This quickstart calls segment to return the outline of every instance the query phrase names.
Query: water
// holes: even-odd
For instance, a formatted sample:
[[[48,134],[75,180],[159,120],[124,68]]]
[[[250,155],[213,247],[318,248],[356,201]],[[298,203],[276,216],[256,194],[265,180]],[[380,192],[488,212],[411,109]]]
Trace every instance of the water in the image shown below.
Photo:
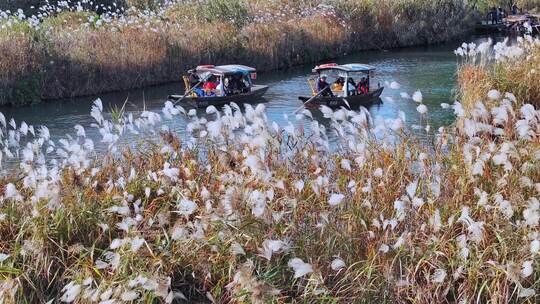
[[[383,103],[372,106],[369,110],[373,117],[395,118],[400,110],[406,114],[408,125],[420,124],[420,115],[416,110],[418,104],[413,101],[400,98],[401,91],[411,94],[418,89],[423,93],[424,103],[428,106],[430,123],[434,129],[453,123],[454,117],[451,111],[440,108],[441,103],[452,103],[457,60],[453,52],[460,44],[456,42],[437,46],[408,48],[396,50],[363,52],[347,56],[334,61],[338,63],[360,62],[370,64],[377,68],[376,75],[372,83],[391,81],[396,81],[402,85],[398,91],[386,88],[382,95]],[[60,101],[50,101],[28,107],[0,109],[9,121],[12,116],[19,125],[22,120],[35,126],[45,125],[49,128],[52,139],[57,139],[69,134],[75,134],[74,124],[82,124],[86,129],[87,134],[98,144],[100,138],[99,133],[89,125],[94,122],[89,113],[93,101],[98,97],[102,99],[105,113],[114,108],[121,108],[126,100],[126,111],[139,112],[145,109],[161,113],[161,109],[167,95],[184,92],[182,86],[179,82],[149,88]],[[309,96],[310,90],[306,80],[314,65],[310,64],[286,70],[260,74],[257,83],[270,85],[269,92],[265,95],[268,119],[282,125],[286,124],[284,114],[289,114],[289,119],[295,120],[293,113],[301,104],[297,96]],[[186,124],[185,120],[178,117],[167,123],[176,131],[182,134]],[[320,120],[325,120],[319,115],[315,115]],[[205,115],[202,110],[199,115]],[[96,145],[98,149],[104,148]]]

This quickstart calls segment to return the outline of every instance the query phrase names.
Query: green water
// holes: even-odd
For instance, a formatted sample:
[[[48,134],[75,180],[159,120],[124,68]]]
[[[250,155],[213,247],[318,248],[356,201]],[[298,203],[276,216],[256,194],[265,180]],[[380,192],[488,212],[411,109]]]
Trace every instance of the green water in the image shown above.
[[[453,103],[457,59],[453,52],[462,42],[456,42],[443,45],[400,49],[396,50],[363,52],[346,56],[334,61],[338,63],[347,63],[354,62],[371,64],[377,68],[375,82],[396,81],[402,85],[398,91],[386,88],[382,96],[383,103],[370,107],[369,110],[373,117],[395,118],[400,110],[407,116],[407,124],[414,125],[420,122],[420,115],[416,110],[417,105],[414,101],[402,99],[399,94],[404,91],[411,95],[414,91],[419,90],[423,93],[425,103],[429,109],[429,119],[434,129],[452,123],[454,119],[452,112],[441,108],[440,103]],[[74,133],[73,125],[80,124],[85,127],[88,136],[99,142],[99,134],[95,128],[89,128],[94,119],[89,115],[92,101],[99,97],[103,100],[104,110],[109,111],[116,107],[121,107],[124,101],[128,100],[126,111],[139,112],[146,109],[161,113],[161,109],[167,95],[184,91],[179,82],[149,88],[60,101],[51,101],[23,108],[6,108],[0,109],[7,118],[13,117],[19,125],[22,120],[35,126],[45,125],[50,129],[51,137],[55,139]],[[311,94],[306,80],[314,65],[310,64],[282,71],[260,74],[257,83],[269,85],[270,89],[265,96],[268,119],[279,124],[285,124],[285,114],[289,115],[290,120],[295,121],[291,114],[301,105],[298,96]],[[166,122],[182,136],[186,125],[186,120],[177,117],[174,121]],[[318,115],[314,115],[324,123],[329,123]],[[479,42],[479,38],[470,40]],[[203,110],[199,115],[205,115]]]

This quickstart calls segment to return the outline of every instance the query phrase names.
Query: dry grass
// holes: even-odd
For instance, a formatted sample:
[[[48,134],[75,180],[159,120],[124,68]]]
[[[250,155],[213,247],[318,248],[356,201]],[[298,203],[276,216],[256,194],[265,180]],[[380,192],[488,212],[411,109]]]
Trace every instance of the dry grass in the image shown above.
[[[244,12],[236,10],[223,13],[219,5],[180,3],[161,11],[158,17],[143,14],[139,17],[137,11],[126,13],[126,19],[115,17],[101,25],[87,21],[92,14],[88,12],[67,12],[45,20],[39,29],[30,28],[23,30],[14,27],[0,32],[4,42],[16,36],[31,37],[17,39],[31,43],[34,53],[26,48],[4,43],[1,52],[6,55],[0,59],[0,66],[6,66],[10,76],[1,80],[8,92],[27,89],[35,96],[45,99],[78,96],[139,87],[176,80],[187,67],[202,63],[216,63],[237,62],[254,65],[261,70],[280,68],[337,57],[352,51],[433,43],[454,39],[469,30],[465,5],[458,1],[447,0],[434,4],[430,1],[412,0],[374,2],[370,0],[330,2],[336,6],[318,6],[321,1],[295,2],[274,0],[247,4],[238,0],[240,7],[246,6]],[[23,104],[33,99],[25,95],[2,94],[0,104]],[[19,68],[44,72],[27,74],[37,86],[20,88],[17,80],[24,76]]]
[[[529,103],[539,107],[540,105],[540,82],[534,80],[538,78],[540,62],[540,44],[535,40],[530,37],[526,38],[519,38],[518,42],[510,43],[506,41],[500,43],[492,49],[491,46],[487,52],[481,52],[467,57],[459,67],[458,74],[459,97],[463,104],[467,109],[471,109],[477,101],[482,99],[490,90],[494,89],[503,92],[512,92],[516,96],[520,103]]]

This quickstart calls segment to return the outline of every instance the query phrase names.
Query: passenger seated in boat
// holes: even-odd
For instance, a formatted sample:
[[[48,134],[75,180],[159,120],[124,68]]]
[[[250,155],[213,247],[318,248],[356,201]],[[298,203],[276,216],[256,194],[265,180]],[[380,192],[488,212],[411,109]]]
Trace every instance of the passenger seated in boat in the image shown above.
[[[344,78],[342,77],[338,77],[334,83],[333,83],[332,87],[332,91],[339,91],[339,92],[343,91],[344,83]]]
[[[217,96],[224,96],[224,86],[223,82],[218,79],[217,82],[216,90],[215,91]]]
[[[348,78],[347,85],[348,96],[353,96],[357,94],[356,84],[352,78]]]
[[[235,74],[233,78],[234,87],[235,91],[234,92],[235,94],[239,94],[244,93],[244,91],[246,88],[246,86],[243,80],[243,75],[241,74]]]
[[[247,75],[243,77],[242,78],[243,88],[242,93],[246,93],[251,92],[251,85],[249,81],[249,76]]]
[[[197,87],[192,89],[192,90],[196,95],[197,97],[201,97],[205,96],[205,92],[200,86],[200,85]]]
[[[321,75],[317,83],[317,91],[321,96],[325,96],[334,97],[334,95],[329,84],[326,82],[327,78],[327,76],[325,75]]]
[[[203,86],[203,89],[206,94],[204,95],[209,96],[213,96],[217,95],[215,93],[218,83],[217,85],[216,78],[213,76],[205,82]]]
[[[227,96],[239,94],[240,92],[240,86],[238,77],[236,75],[232,75],[230,76],[226,76],[224,80],[224,84],[225,92]]]
[[[227,95],[228,96],[233,94],[232,81],[230,77],[231,76],[226,76],[223,80],[223,88],[225,91],[225,95]]]
[[[368,94],[369,92],[368,86],[368,82],[366,77],[362,77],[362,78],[358,85],[358,93],[361,94]]]

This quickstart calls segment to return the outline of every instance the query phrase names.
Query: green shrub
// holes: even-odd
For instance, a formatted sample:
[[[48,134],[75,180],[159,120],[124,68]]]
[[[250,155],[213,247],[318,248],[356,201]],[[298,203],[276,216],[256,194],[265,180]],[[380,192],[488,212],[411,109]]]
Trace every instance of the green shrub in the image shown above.
[[[219,21],[230,22],[236,26],[236,27],[240,27],[244,25],[251,19],[248,13],[248,9],[246,1],[242,0],[214,0],[209,2],[201,7],[199,13],[201,18],[205,21],[210,22]]]

